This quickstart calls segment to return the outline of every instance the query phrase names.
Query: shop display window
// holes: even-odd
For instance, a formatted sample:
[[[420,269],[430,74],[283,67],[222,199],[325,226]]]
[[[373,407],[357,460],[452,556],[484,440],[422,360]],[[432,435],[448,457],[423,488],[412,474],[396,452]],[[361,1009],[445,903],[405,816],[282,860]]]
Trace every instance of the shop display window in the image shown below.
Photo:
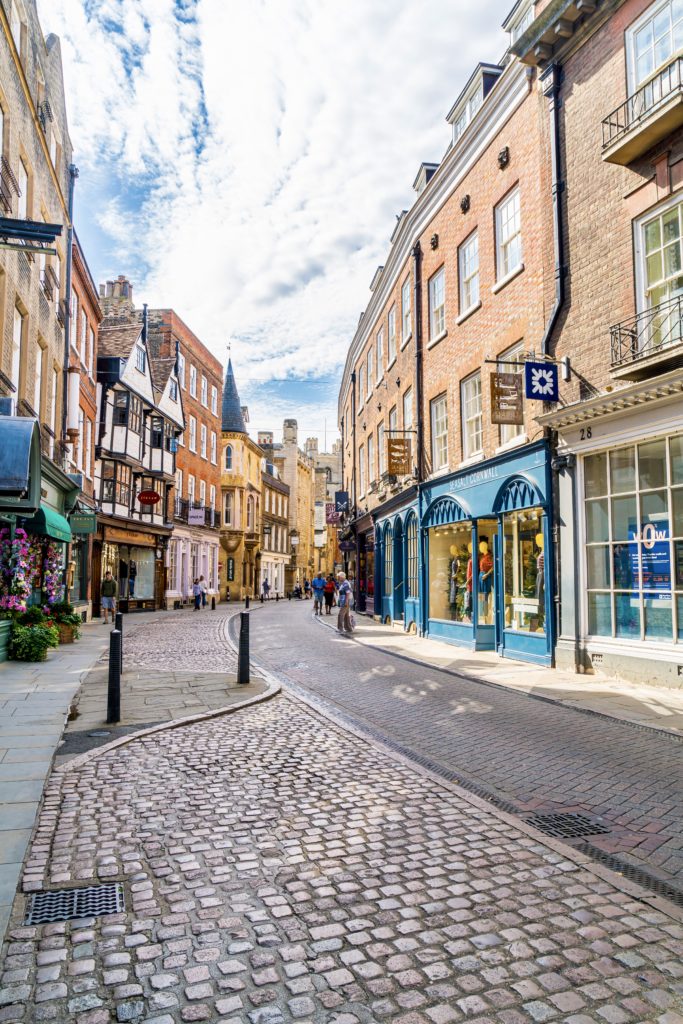
[[[622,639],[673,642],[683,638],[683,435],[675,435],[588,456],[584,461],[588,634]]]
[[[472,619],[472,527],[471,520],[459,523],[429,529],[429,617],[433,619],[470,623]]]
[[[391,598],[393,585],[393,534],[391,530],[386,530],[384,534],[384,595]]]
[[[503,517],[504,622],[504,628],[538,633],[545,632],[545,570],[544,513],[539,507],[506,513]],[[607,549],[601,546],[596,548],[590,568],[595,578],[603,580],[608,574],[609,562]]]
[[[477,590],[478,616],[478,625],[493,625],[495,613],[495,594],[497,582],[495,578],[494,553],[493,539],[499,530],[497,520],[477,520],[478,553]]]
[[[418,538],[417,519],[413,514],[409,519],[406,531],[407,567],[407,589],[406,596],[409,598],[418,598]]]

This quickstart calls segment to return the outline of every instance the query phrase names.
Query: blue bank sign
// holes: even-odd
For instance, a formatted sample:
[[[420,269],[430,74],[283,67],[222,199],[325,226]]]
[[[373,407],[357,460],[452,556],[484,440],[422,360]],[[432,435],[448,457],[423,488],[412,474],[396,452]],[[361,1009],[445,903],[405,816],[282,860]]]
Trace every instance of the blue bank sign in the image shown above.
[[[557,364],[545,362],[525,362],[525,395],[526,399],[550,402],[559,402],[559,374]]]

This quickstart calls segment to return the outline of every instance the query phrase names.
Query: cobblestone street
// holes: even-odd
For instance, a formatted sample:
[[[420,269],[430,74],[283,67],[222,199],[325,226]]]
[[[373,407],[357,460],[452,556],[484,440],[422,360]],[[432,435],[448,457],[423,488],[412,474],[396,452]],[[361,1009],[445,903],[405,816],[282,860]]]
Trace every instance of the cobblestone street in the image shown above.
[[[21,926],[22,899],[3,966],[0,1021],[74,1021],[79,1024],[137,1021],[159,1024],[212,1020],[273,1024],[283,1021],[396,1021],[405,1024],[443,1024],[464,1019],[505,1024],[529,1021],[606,1022],[655,1021],[666,1024],[683,1021],[683,927],[518,829],[473,799],[425,776],[368,743],[344,733],[294,699],[283,696],[226,717],[144,737],[53,774],[25,874],[25,889],[122,880],[126,892],[127,913],[39,927]]]

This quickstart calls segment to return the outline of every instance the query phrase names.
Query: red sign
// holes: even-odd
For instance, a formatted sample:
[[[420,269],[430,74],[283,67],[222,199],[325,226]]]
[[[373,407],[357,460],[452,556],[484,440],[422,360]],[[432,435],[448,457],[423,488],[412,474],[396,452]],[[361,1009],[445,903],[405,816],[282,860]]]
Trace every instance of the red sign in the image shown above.
[[[161,499],[161,495],[152,490],[146,490],[138,493],[138,501],[143,505],[154,505]]]

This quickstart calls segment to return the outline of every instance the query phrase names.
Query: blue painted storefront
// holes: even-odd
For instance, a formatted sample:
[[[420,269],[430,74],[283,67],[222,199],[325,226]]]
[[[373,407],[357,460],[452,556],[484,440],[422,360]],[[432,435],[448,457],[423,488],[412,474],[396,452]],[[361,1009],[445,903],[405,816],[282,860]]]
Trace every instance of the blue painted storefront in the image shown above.
[[[386,516],[377,518],[375,526],[375,615],[383,621],[402,621],[405,629],[420,630],[420,609],[419,532],[418,505],[416,501]],[[408,554],[414,552],[412,561]]]
[[[492,650],[502,656],[542,664],[551,664],[554,641],[552,569],[553,565],[550,457],[544,441],[482,463],[473,469],[423,484],[419,493],[421,593],[425,595],[420,608],[421,632],[475,650]],[[443,548],[457,535],[466,546]],[[442,611],[445,605],[450,614],[434,614],[436,607]],[[468,560],[464,569],[462,551]],[[434,547],[430,563],[430,544]],[[435,552],[442,548],[440,560]],[[449,598],[443,595],[450,586]]]

